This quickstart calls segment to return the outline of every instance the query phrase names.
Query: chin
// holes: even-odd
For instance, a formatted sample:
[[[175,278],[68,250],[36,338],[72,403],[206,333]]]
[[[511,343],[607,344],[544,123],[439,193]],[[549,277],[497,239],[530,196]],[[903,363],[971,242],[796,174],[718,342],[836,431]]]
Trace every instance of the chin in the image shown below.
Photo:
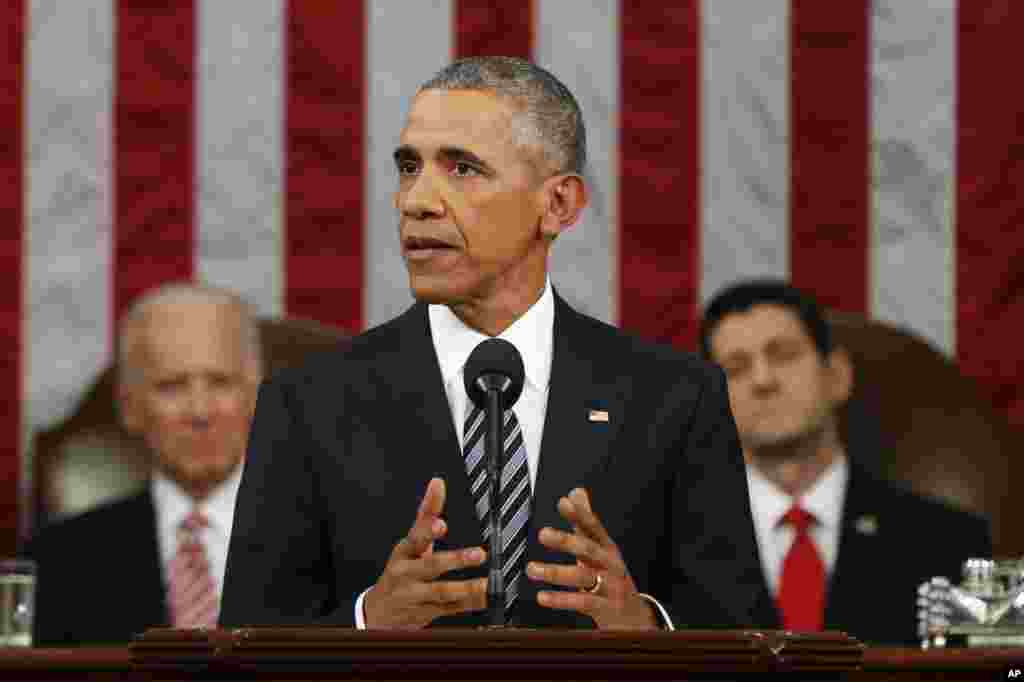
[[[439,281],[421,276],[410,276],[410,289],[413,296],[418,302],[430,304],[451,304],[459,302],[463,297],[457,287],[453,287],[448,280]]]

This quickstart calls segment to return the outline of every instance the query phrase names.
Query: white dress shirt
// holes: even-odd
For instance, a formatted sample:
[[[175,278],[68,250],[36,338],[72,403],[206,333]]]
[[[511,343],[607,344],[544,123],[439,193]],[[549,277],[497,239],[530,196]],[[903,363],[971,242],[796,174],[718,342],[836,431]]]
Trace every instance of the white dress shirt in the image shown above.
[[[229,541],[231,533],[235,503],[243,467],[239,465],[234,472],[205,499],[198,504],[173,481],[159,472],[154,472],[150,486],[156,514],[159,547],[165,587],[168,579],[166,571],[168,565],[178,550],[178,534],[181,524],[194,509],[198,509],[207,519],[208,525],[200,531],[199,535],[208,559],[216,593],[220,598],[224,578]]]
[[[522,356],[525,373],[524,387],[521,396],[512,408],[522,428],[531,482],[531,489],[535,490],[541,442],[545,418],[552,360],[554,313],[554,300],[550,285],[546,283],[540,299],[523,315],[497,337],[513,344]],[[464,387],[464,368],[469,356],[478,345],[489,337],[465,325],[446,305],[430,305],[428,311],[432,339],[439,363],[445,390],[461,450],[464,440],[464,421],[470,410],[470,401]]]
[[[520,423],[523,434],[532,489],[536,490],[536,478],[539,465],[540,447],[544,427],[553,354],[554,298],[549,279],[540,297],[525,313],[497,337],[512,343],[522,356],[525,373],[524,390],[512,409]],[[464,439],[463,429],[470,402],[464,386],[464,368],[469,356],[478,344],[490,337],[467,326],[446,305],[429,305],[428,312],[431,335],[461,452]],[[364,592],[358,596],[355,606],[355,620],[357,629],[366,629],[363,607]],[[646,595],[641,595],[657,608],[669,629],[674,629],[667,613],[657,601]]]
[[[823,562],[828,576],[832,573],[837,558],[843,508],[849,471],[846,456],[839,456],[804,495],[797,499],[784,492],[760,473],[755,466],[748,464],[746,468],[751,507],[762,566],[766,581],[773,595],[778,595],[783,561],[795,539],[795,528],[781,522],[787,512],[796,502],[818,521],[808,530]]]

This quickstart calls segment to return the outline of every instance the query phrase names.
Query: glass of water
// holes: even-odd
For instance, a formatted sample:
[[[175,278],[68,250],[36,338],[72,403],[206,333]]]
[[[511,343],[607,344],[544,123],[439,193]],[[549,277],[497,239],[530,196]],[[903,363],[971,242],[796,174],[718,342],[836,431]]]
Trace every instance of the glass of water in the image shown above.
[[[0,559],[0,647],[28,647],[32,645],[32,632],[35,594],[36,566],[33,561],[25,559]]]

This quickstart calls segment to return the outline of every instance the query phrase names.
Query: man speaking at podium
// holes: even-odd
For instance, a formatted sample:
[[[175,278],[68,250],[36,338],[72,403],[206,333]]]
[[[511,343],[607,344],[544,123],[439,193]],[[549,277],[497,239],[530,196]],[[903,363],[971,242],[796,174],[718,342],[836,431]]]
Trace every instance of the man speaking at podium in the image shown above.
[[[482,417],[465,392],[463,369],[477,345],[493,336],[510,342],[523,360],[523,395],[504,416],[500,560],[508,625],[616,628],[751,627],[755,604],[763,595],[742,455],[721,372],[691,355],[645,343],[575,311],[553,291],[546,265],[552,242],[574,223],[587,202],[584,124],[575,98],[553,75],[521,59],[487,57],[456,61],[421,87],[414,99],[395,154],[400,242],[416,303],[401,316],[356,338],[349,347],[273,378],[261,388],[234,520],[220,621],[221,626],[327,624],[381,629],[486,624],[488,555],[484,538],[490,477],[480,474]]]

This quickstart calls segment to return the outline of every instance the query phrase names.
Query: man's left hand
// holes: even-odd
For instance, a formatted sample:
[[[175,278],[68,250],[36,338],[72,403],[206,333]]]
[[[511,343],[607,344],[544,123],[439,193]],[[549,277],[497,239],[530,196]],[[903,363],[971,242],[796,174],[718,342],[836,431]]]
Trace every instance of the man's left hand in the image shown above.
[[[618,548],[591,507],[587,491],[578,487],[558,501],[558,511],[572,526],[574,532],[568,533],[548,527],[541,529],[539,538],[544,547],[574,555],[577,560],[576,565],[552,564],[529,562],[526,574],[532,579],[544,581],[548,583],[577,589],[577,591],[538,591],[538,603],[549,608],[576,611],[590,616],[600,629],[658,629],[658,622],[652,605],[641,597]]]

